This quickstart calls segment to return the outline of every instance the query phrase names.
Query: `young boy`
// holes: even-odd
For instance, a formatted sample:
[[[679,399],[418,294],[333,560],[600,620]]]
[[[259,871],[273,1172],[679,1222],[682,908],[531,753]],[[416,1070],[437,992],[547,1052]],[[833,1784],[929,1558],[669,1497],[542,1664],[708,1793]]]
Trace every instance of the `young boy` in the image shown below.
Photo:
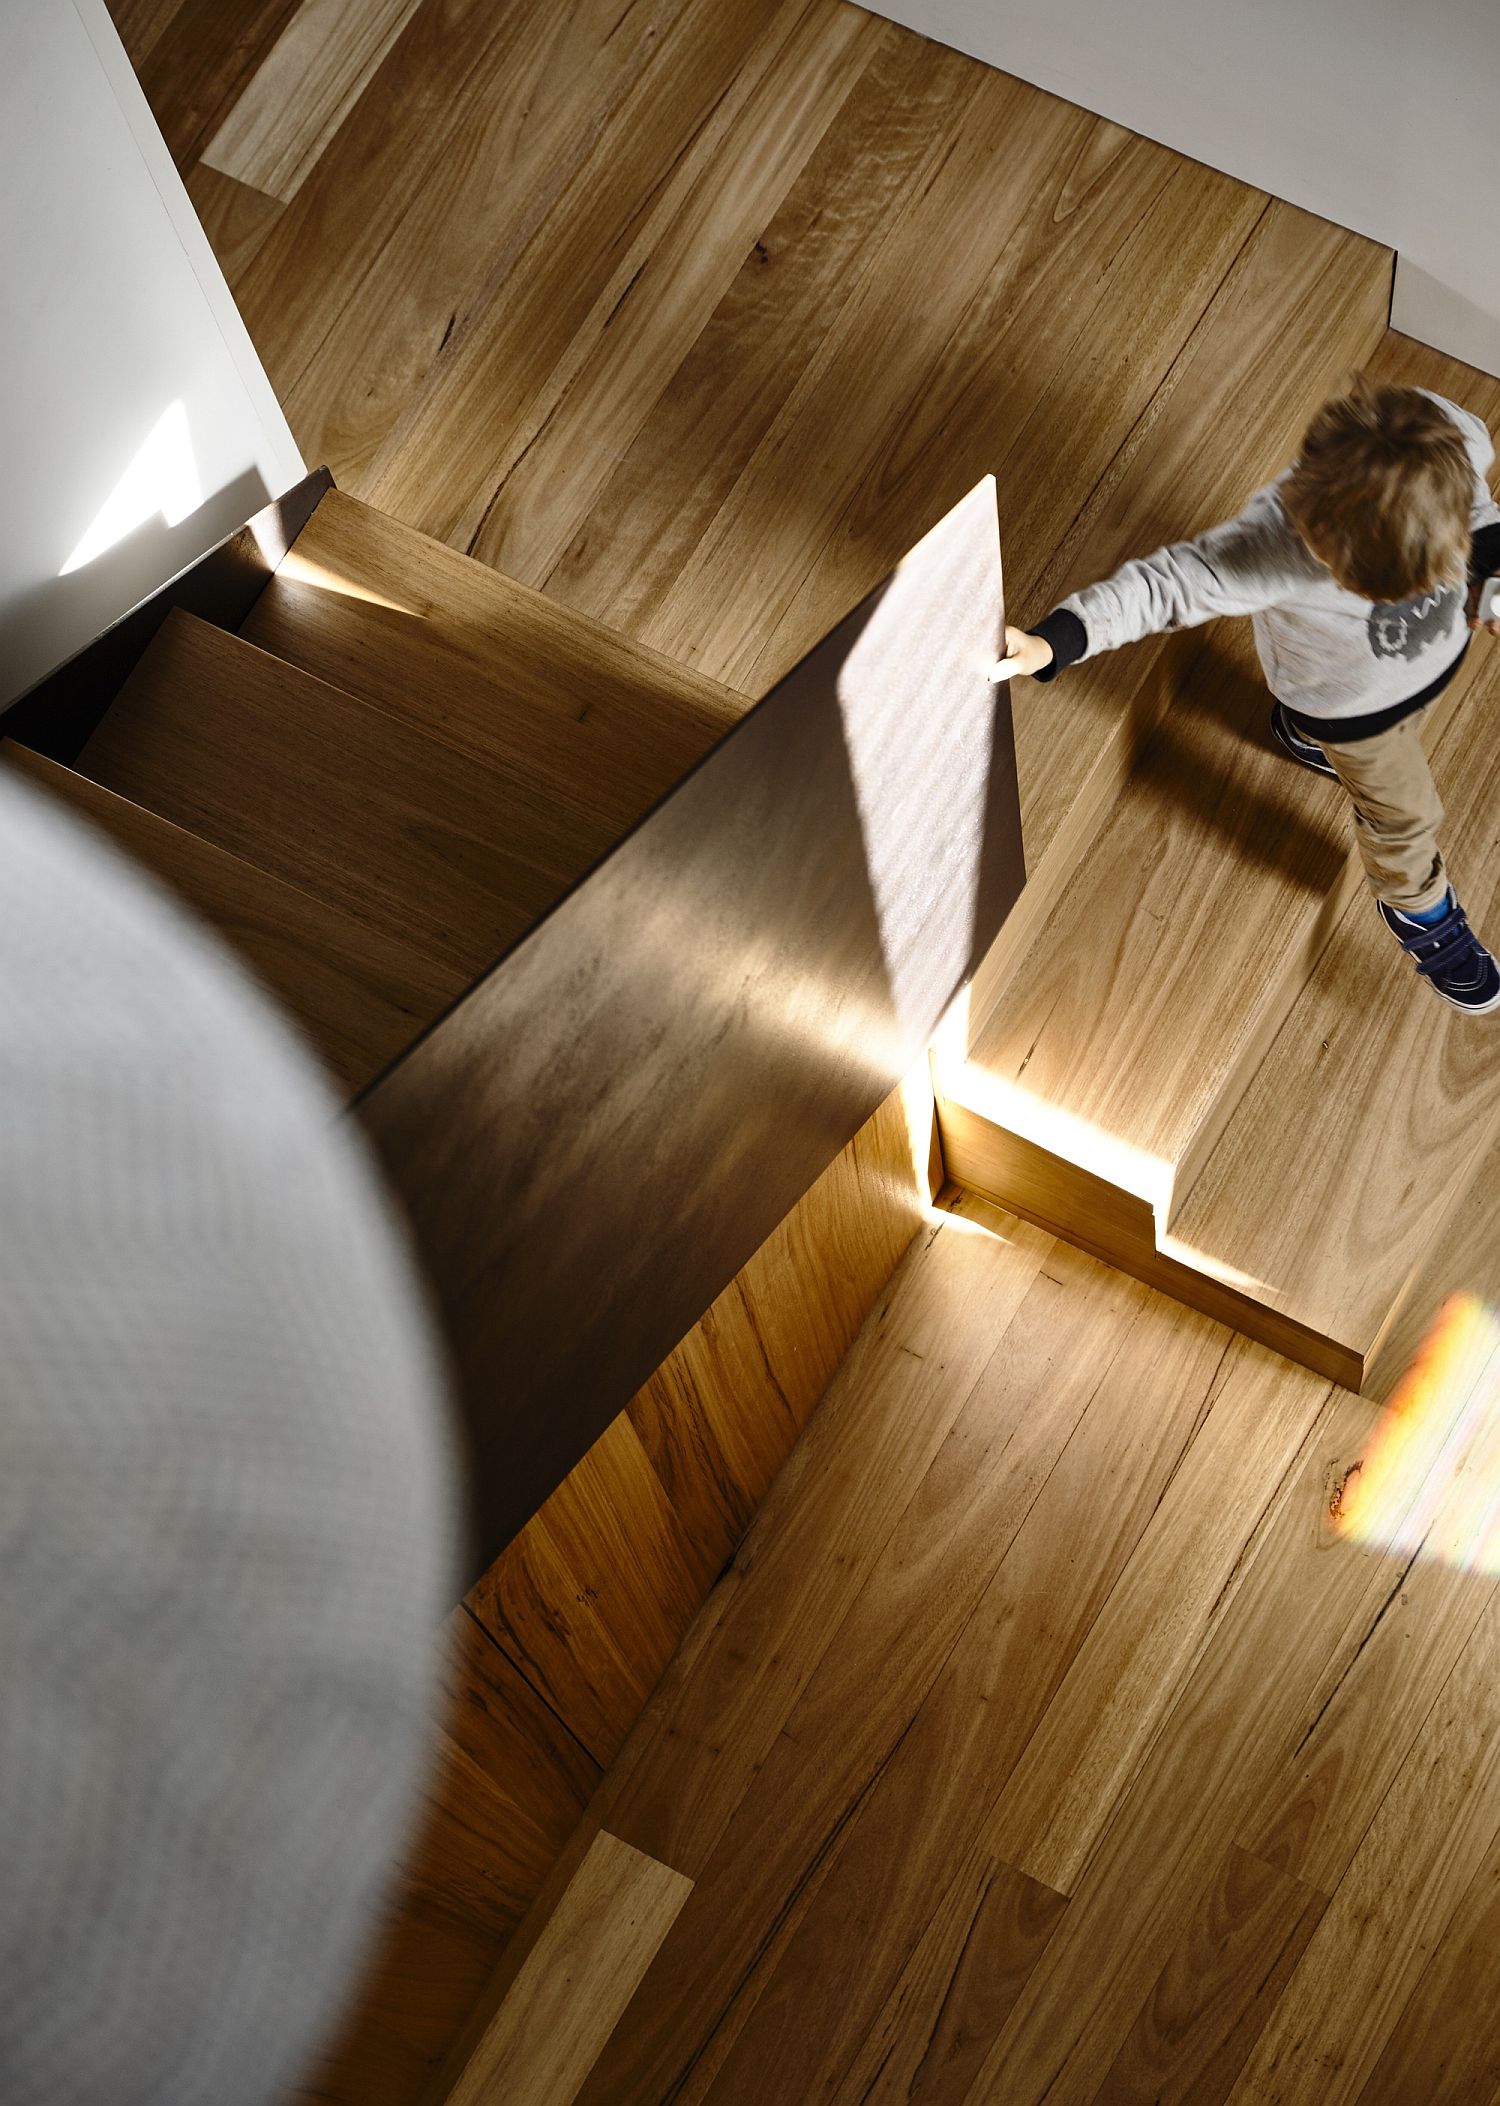
[[[1495,457],[1488,431],[1474,415],[1428,391],[1377,384],[1359,375],[1346,396],[1328,402],[1310,424],[1297,464],[1253,497],[1240,516],[1189,541],[1126,564],[1111,577],[1070,596],[1031,631],[1006,630],[1006,649],[1015,669],[1045,682],[1073,663],[1157,632],[1188,628],[1220,615],[1251,614],[1260,661],[1272,696],[1271,735],[1294,761],[1341,781],[1353,805],[1358,844],[1380,915],[1434,989],[1452,1005],[1476,1015],[1500,1008],[1500,968],[1473,933],[1450,885],[1436,837],[1443,812],[1418,734],[1424,713],[1455,675],[1467,647],[1478,585],[1500,569],[1500,512],[1483,477]]]

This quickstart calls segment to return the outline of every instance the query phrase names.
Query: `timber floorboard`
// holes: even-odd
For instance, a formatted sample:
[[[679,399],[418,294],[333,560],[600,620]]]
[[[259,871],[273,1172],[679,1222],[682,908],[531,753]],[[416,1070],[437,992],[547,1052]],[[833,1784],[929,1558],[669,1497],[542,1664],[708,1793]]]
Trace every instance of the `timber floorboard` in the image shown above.
[[[978,1201],[964,1200],[913,1248],[592,1806],[580,1838],[603,1830],[693,1883],[576,2095],[578,2106],[761,2106],[761,2102],[1217,2102],[1488,2099],[1500,1995],[1495,1869],[1500,1857],[1500,1604],[1491,1570],[1399,1546],[1396,1510],[1357,1537],[1340,1529],[1332,1496],[1381,1429],[1380,1410]]]

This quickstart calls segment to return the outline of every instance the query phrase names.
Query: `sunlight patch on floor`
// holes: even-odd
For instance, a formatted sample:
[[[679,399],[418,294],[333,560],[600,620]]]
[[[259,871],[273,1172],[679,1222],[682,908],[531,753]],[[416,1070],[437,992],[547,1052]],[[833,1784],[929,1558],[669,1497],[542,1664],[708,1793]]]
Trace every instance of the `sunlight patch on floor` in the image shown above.
[[[1383,1415],[1370,1448],[1342,1479],[1330,1508],[1338,1532],[1359,1543],[1408,1558],[1425,1545],[1425,1555],[1471,1570],[1500,1573],[1500,1313],[1477,1296],[1460,1292],[1447,1300]]]

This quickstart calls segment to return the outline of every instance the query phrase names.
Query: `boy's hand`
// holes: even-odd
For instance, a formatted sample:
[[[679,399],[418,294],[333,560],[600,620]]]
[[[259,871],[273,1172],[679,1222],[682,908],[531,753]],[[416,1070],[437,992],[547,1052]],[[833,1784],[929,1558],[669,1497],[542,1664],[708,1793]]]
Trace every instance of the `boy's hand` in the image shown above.
[[[1500,637],[1500,613],[1485,622],[1478,619],[1478,607],[1483,584],[1471,590],[1468,601],[1468,625],[1471,631],[1485,630],[1493,636]]]
[[[1001,663],[1005,670],[996,669],[998,677],[1011,677],[1017,674],[1032,676],[1052,663],[1054,655],[1051,645],[1041,638],[1007,625],[1005,631],[1005,658]]]

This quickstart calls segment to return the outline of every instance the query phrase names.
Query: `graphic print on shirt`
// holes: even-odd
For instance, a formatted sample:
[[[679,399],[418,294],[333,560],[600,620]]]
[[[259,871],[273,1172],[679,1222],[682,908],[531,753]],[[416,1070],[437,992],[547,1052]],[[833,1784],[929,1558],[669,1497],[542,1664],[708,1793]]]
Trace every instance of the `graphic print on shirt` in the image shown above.
[[[1377,658],[1415,660],[1425,650],[1449,633],[1462,596],[1454,588],[1444,587],[1398,603],[1373,605],[1368,621],[1368,633],[1372,651]]]

